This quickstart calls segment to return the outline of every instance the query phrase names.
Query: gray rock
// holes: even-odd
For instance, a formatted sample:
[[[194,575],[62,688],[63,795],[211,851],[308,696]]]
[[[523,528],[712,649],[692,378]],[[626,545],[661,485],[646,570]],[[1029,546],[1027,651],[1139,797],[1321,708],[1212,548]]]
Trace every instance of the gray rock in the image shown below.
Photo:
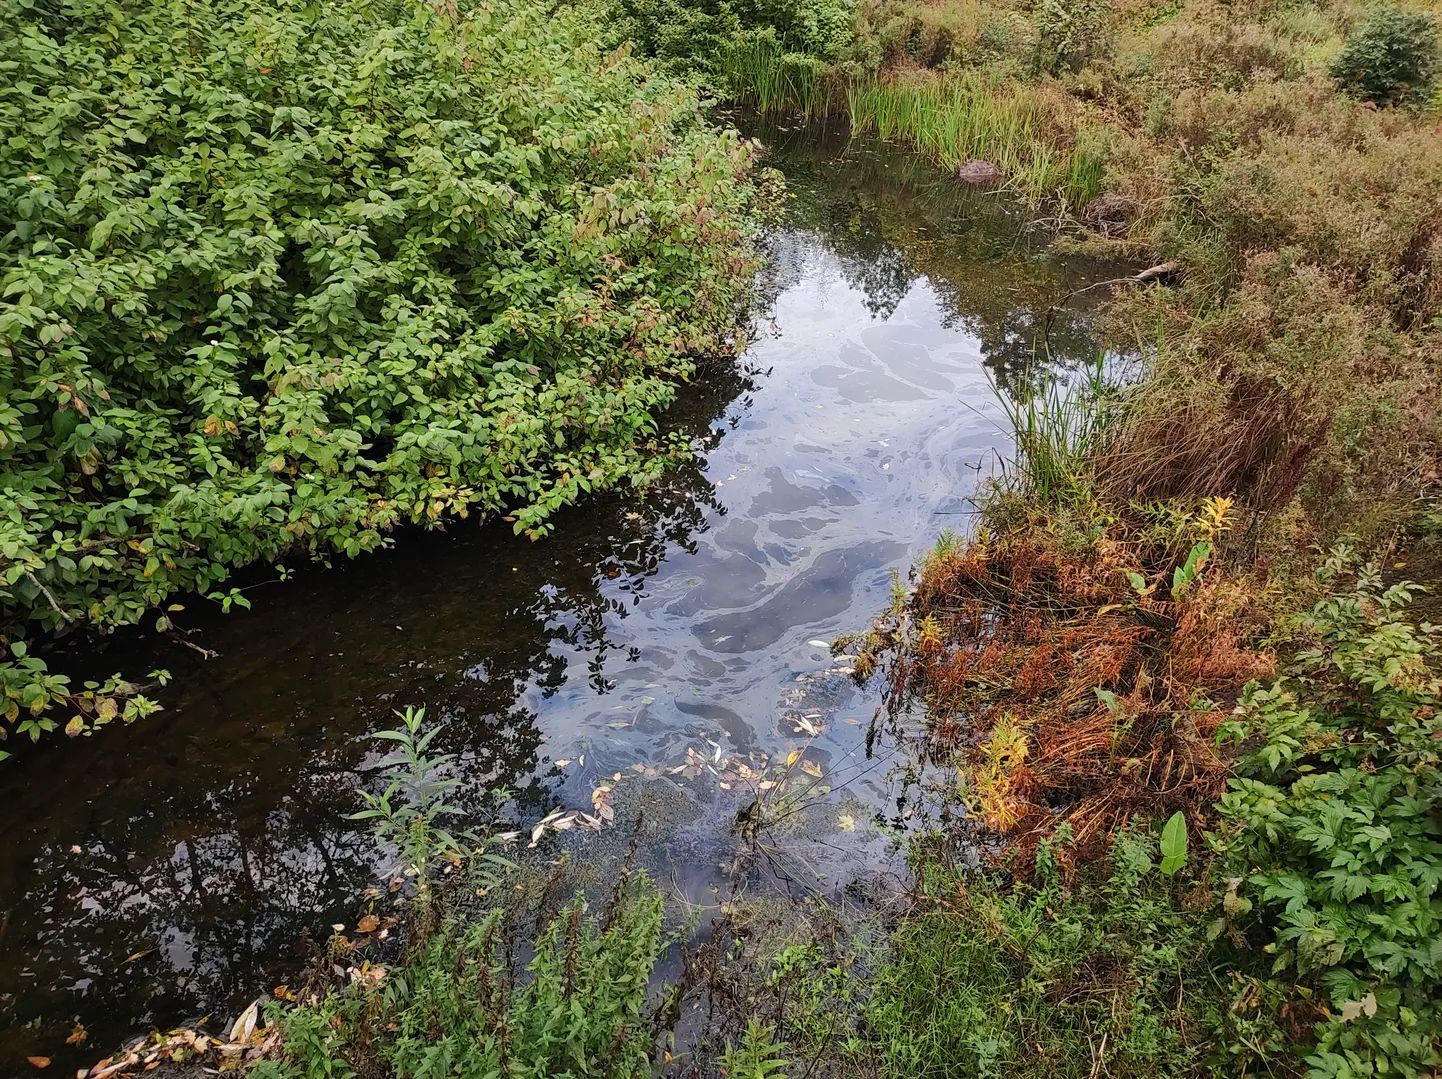
[[[961,181],[979,186],[992,184],[1000,180],[1003,174],[999,167],[987,161],[980,159],[971,159],[958,168],[957,176]]]

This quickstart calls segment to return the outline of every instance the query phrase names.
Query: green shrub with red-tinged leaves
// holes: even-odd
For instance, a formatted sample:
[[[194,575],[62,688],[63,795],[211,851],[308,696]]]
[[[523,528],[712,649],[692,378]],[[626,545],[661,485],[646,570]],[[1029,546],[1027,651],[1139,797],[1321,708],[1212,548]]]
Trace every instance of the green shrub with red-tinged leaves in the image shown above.
[[[211,592],[235,567],[291,550],[354,555],[381,545],[393,525],[504,513],[518,532],[542,535],[553,512],[591,491],[652,480],[685,445],[657,425],[700,354],[729,351],[756,265],[751,144],[706,122],[693,91],[622,51],[604,53],[588,15],[518,2],[227,0],[0,0],[0,634],[13,639],[30,629],[133,624],[179,591]],[[65,691],[7,669],[5,695],[22,712]]]

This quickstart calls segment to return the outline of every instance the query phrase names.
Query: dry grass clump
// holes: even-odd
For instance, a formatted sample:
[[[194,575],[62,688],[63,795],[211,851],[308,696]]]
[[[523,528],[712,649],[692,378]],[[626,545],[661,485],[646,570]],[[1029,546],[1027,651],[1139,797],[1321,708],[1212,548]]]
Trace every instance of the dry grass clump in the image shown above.
[[[1186,560],[1152,544],[1111,534],[1068,548],[1051,532],[1032,526],[997,536],[984,532],[972,541],[945,540],[921,567],[911,598],[880,621],[868,637],[857,669],[867,672],[890,657],[888,705],[896,711],[917,698],[925,704],[932,754],[962,767],[973,816],[1005,839],[1007,849],[1028,858],[1039,840],[1063,821],[1071,822],[1079,858],[1103,850],[1111,836],[1132,817],[1157,818],[1182,808],[1190,815],[1203,814],[1224,786],[1229,763],[1214,745],[1217,729],[1246,681],[1272,673],[1274,658],[1243,640],[1261,619],[1245,582],[1204,576],[1172,593],[1173,572]]]

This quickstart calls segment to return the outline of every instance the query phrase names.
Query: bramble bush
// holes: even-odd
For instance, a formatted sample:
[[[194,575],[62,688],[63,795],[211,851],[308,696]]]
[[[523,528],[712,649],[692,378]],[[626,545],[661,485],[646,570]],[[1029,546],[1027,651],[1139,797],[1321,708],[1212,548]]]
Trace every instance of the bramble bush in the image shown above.
[[[210,592],[234,567],[288,550],[353,555],[380,545],[392,526],[506,511],[518,532],[541,535],[552,512],[592,490],[651,480],[683,446],[656,423],[701,354],[728,351],[757,260],[749,209],[756,195],[751,144],[707,125],[694,92],[622,51],[603,53],[592,17],[564,7],[552,13],[515,0],[344,0],[319,6],[297,0],[0,0],[0,632],[134,623],[177,591]],[[69,691],[6,668],[8,711],[39,711]]]

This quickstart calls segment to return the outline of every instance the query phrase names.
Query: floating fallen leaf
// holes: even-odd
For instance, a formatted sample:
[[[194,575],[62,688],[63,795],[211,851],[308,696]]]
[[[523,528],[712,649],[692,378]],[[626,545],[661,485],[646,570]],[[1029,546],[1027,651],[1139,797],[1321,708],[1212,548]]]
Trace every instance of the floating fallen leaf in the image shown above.
[[[828,642],[818,639],[813,639],[806,642],[809,646],[821,648],[825,649],[829,649],[830,646]]]
[[[608,724],[608,727],[612,729],[623,729],[631,726],[630,721],[616,721]]]
[[[49,1066],[51,1062],[50,1058],[42,1056],[28,1056],[27,1061],[37,1068],[45,1068]]]
[[[843,831],[851,832],[855,831],[856,826],[855,821],[853,816],[849,814],[840,814],[837,819],[838,825]]]
[[[553,763],[560,768],[564,768],[573,762],[569,759],[558,759]]]
[[[76,1023],[70,1034],[66,1039],[66,1044],[75,1045],[83,1045],[88,1038],[88,1033],[83,1025]]]
[[[789,768],[795,765],[800,758],[801,754],[800,750],[794,748],[788,755],[786,759],[786,767]]]
[[[812,761],[808,760],[801,760],[800,765],[803,772],[816,778],[821,778],[823,773],[819,765]]]
[[[146,949],[141,951],[134,953],[126,958],[125,963],[133,962],[151,953],[155,949]]]
[[[379,925],[379,918],[373,914],[368,914],[360,919],[357,925],[357,931],[361,933],[370,933],[376,930]]]
[[[330,926],[334,931],[338,933],[344,931],[346,927],[344,923],[334,923]]]
[[[258,999],[250,1004],[240,1015],[230,1029],[229,1036],[230,1042],[244,1044],[249,1042],[257,1026],[261,1001]]]
[[[78,845],[72,845],[70,848],[70,853],[74,854],[78,854],[82,853],[82,848]]]

